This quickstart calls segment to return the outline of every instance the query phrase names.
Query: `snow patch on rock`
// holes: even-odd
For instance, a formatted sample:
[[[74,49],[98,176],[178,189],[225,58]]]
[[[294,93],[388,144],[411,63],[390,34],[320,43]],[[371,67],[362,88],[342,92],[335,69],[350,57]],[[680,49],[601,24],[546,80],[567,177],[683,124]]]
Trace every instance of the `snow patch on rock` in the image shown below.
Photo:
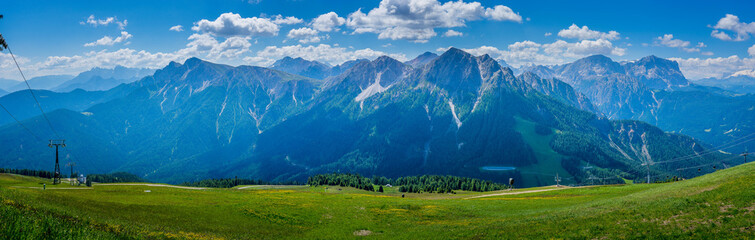
[[[448,103],[452,113],[453,118],[456,124],[457,128],[460,128],[462,124],[462,123],[458,117],[455,111],[455,106],[452,101],[450,99]]]
[[[360,102],[361,102],[370,97],[376,94],[381,93],[387,90],[391,86],[384,87],[380,85],[381,75],[382,77],[382,72],[377,75],[375,82],[374,82],[360,93],[356,98],[355,96],[355,101]]]

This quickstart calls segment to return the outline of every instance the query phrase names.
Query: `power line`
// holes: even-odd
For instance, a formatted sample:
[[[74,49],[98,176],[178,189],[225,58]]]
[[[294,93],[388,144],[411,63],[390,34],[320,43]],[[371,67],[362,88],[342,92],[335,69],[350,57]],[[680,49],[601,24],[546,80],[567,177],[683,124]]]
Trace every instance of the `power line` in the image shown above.
[[[11,49],[6,45],[5,47],[9,52],[26,85],[29,91],[36,103],[44,118],[57,138],[61,138],[57,131],[56,131],[48,117],[47,117],[45,113],[28,82],[20,67],[20,66],[17,62],[13,53]]]
[[[0,107],[2,107],[5,112],[9,114],[12,119],[14,120],[24,129],[30,134],[36,138],[37,140],[42,141],[42,139],[35,134],[18,120],[16,117],[11,114],[7,108],[6,108],[1,104],[0,103]]]
[[[745,136],[728,143],[715,148],[711,148],[710,150],[705,151],[691,155],[686,156],[659,162],[654,163],[654,164],[658,164],[665,163],[681,161],[691,159],[702,156],[717,152],[721,150],[726,149],[743,144],[747,142],[755,140],[755,138],[747,140],[740,142],[736,142],[751,136],[755,134],[755,133],[751,133],[751,134]]]
[[[730,142],[700,153],[690,154],[690,155],[674,158],[668,160],[651,163],[649,164],[652,165],[661,164],[688,160],[707,155],[717,152],[721,150],[726,149],[746,143],[755,140],[755,138],[750,139],[740,142],[736,142],[742,140],[755,135],[755,133],[751,133],[743,137],[741,137]]]
[[[722,163],[726,161],[732,160],[740,156],[738,155],[721,160],[717,161],[711,163],[694,166],[690,167],[682,168],[675,169],[678,171],[690,169],[702,167],[712,165],[714,165],[718,163]]]
[[[0,34],[0,40],[2,40],[2,46],[7,49],[12,58],[28,89],[30,93],[37,105],[43,117],[54,134],[59,140],[50,140],[49,147],[55,146],[56,150],[56,155],[55,170],[53,184],[61,183],[60,182],[59,153],[59,147],[61,146],[65,147],[66,146],[64,142],[58,133],[53,126],[51,122],[44,111],[42,107],[24,74],[19,65],[15,57],[4,38]],[[41,140],[41,139],[32,133],[37,139]],[[13,117],[16,121],[20,123],[15,117]],[[3,108],[10,114],[4,106]],[[26,129],[31,133],[26,127],[22,125]]]
[[[702,157],[722,150],[746,143],[747,142],[755,140],[755,138],[750,139],[743,141],[742,140],[755,135],[755,133],[751,133],[730,142],[708,150],[697,153],[692,154],[685,156],[674,158],[664,161],[656,162],[652,163],[648,160],[640,166],[646,166],[647,170],[647,182],[650,183],[651,176],[650,167],[652,165],[684,161]],[[738,156],[734,156],[734,157],[703,165],[699,166],[704,166],[714,164],[720,162],[726,161],[733,158]],[[696,166],[694,167],[684,168],[680,168],[676,169],[677,173],[678,171],[687,169],[700,167]]]

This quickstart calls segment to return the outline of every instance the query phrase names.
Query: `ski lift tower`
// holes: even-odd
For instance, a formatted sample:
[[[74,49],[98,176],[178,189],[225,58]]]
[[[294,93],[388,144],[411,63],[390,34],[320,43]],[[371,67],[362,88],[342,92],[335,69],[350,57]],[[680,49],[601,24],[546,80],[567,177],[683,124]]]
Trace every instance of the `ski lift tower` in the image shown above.
[[[53,148],[51,147],[55,146],[56,154],[54,175],[53,178],[53,184],[59,184],[61,181],[61,175],[59,163],[59,147],[65,147],[65,140],[49,140],[48,148],[49,147]]]
[[[76,164],[75,162],[69,162],[69,163],[65,165],[68,167],[70,167],[71,171],[71,173],[69,177],[71,186],[72,185],[75,185],[76,176],[74,174],[73,167],[77,165]]]

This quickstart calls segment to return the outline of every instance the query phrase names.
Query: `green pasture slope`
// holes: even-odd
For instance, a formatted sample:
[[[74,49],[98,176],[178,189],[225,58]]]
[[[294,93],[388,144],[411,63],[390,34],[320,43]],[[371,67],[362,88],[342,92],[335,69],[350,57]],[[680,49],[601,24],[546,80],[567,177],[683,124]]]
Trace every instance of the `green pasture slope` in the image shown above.
[[[71,187],[64,185],[41,189],[42,179],[4,174],[0,175],[0,239],[230,239],[339,239],[362,238],[401,239],[634,239],[666,239],[670,238],[697,239],[752,239],[755,235],[755,164],[751,163],[681,182],[648,185],[644,184],[557,189],[546,187],[513,191],[551,190],[528,193],[469,198],[503,192],[444,194],[408,194],[404,198],[392,188],[382,194],[341,187],[271,186],[238,187],[233,189],[187,189],[159,186],[133,185],[96,185],[92,188],[60,189]]]

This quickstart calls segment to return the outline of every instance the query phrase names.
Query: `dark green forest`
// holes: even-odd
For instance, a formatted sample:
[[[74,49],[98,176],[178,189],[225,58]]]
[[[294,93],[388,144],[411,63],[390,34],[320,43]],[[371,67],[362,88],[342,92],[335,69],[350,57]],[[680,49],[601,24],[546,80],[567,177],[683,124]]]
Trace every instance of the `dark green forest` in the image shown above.
[[[20,175],[37,177],[50,179],[53,178],[54,174],[55,173],[47,171],[41,170],[19,169],[12,169],[0,168],[0,173],[5,173],[16,174]],[[61,178],[66,176],[61,174]]]
[[[218,179],[207,179],[198,181],[190,182],[185,182],[180,185],[186,186],[197,187],[222,188],[230,188],[241,185],[301,185],[301,183],[296,181],[278,182],[259,180],[248,179],[230,178],[222,178]]]
[[[133,174],[124,172],[114,172],[116,173],[104,174],[91,174],[87,175],[87,180],[92,182],[101,183],[112,183],[135,182],[150,182]]]
[[[370,191],[375,191],[374,185],[384,186],[388,185],[399,186],[399,192],[422,193],[453,193],[457,190],[472,191],[476,191],[480,192],[502,190],[508,188],[507,185],[496,183],[489,181],[471,178],[452,176],[448,176],[428,175],[401,177],[394,179],[383,177],[374,176],[371,178],[364,177],[358,174],[330,173],[332,174],[320,174],[308,178],[307,184],[311,186],[327,185],[332,186],[352,187]]]
[[[323,185],[334,186],[351,187],[364,190],[371,191],[375,191],[371,178],[364,177],[358,174],[347,174],[333,173],[331,174],[321,174],[313,176],[308,178],[307,184],[311,186],[318,186]]]

